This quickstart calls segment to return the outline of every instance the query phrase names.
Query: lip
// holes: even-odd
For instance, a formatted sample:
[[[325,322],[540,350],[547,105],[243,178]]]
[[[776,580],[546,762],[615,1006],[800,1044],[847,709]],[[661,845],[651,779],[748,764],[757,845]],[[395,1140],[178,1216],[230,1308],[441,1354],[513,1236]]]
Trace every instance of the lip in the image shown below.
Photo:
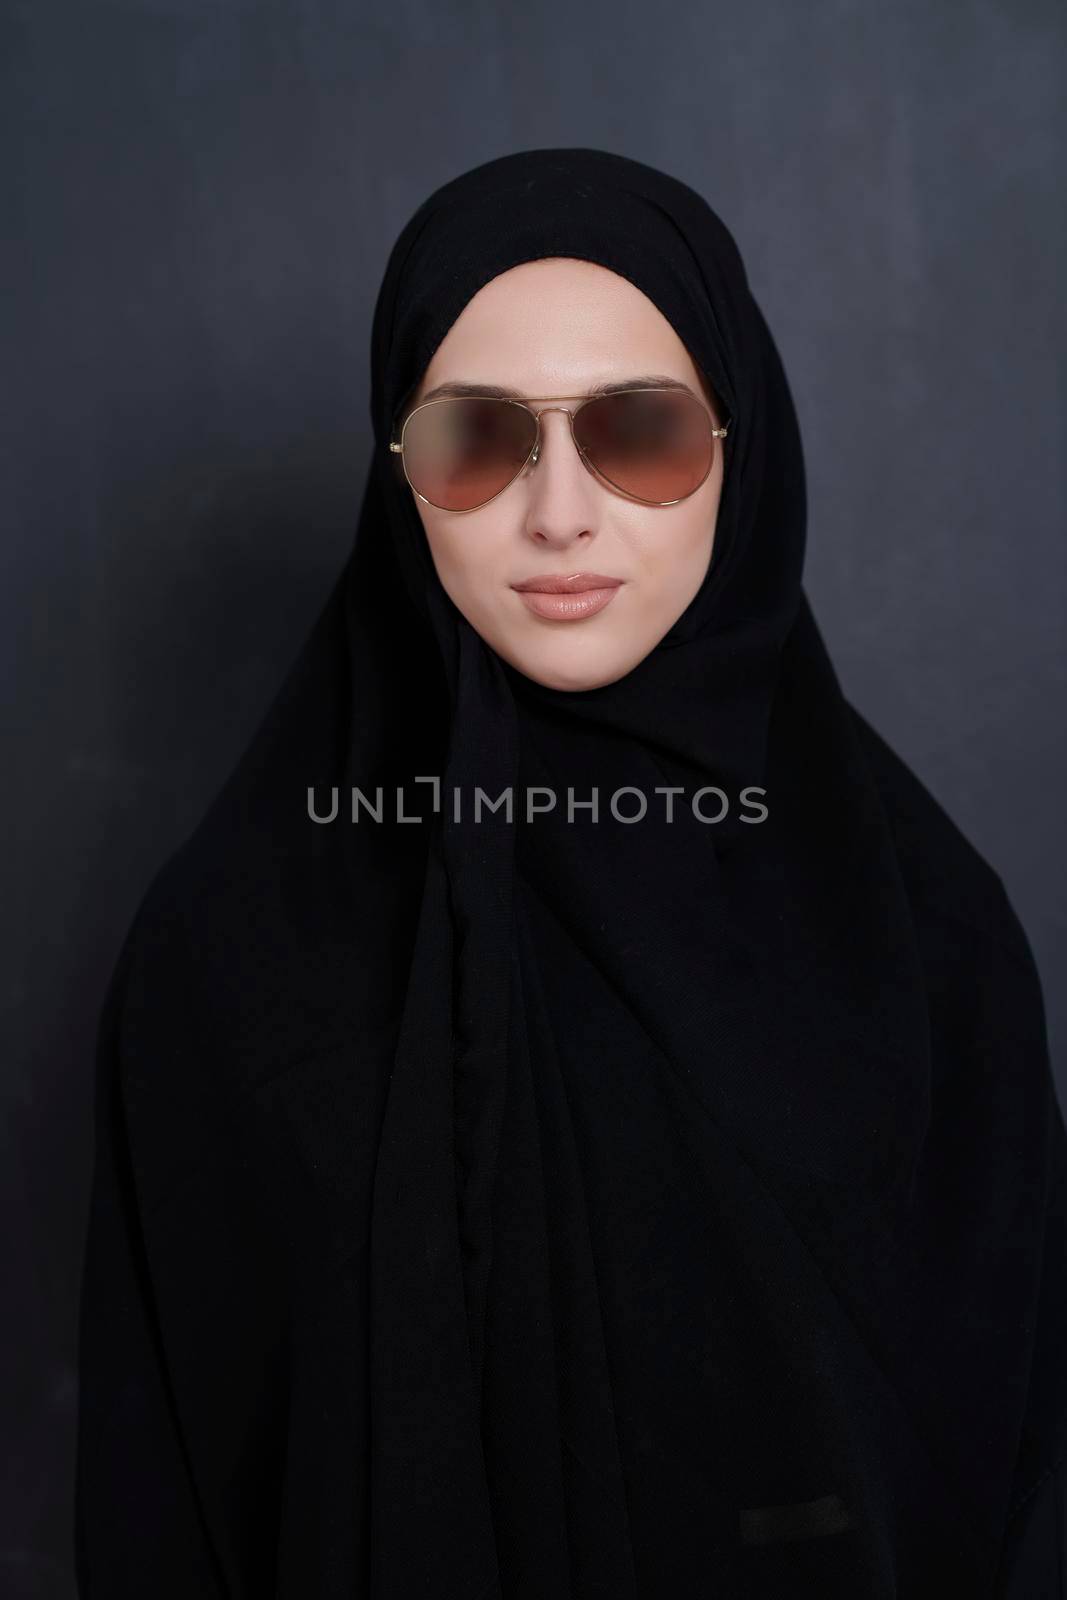
[[[556,574],[532,578],[512,586],[526,605],[534,614],[550,620],[577,621],[595,614],[607,606],[621,587],[623,580],[600,574],[583,572],[567,575]]]
[[[552,574],[533,577],[511,586],[520,592],[536,592],[557,594],[582,592],[593,589],[599,590],[619,586],[623,580],[593,572],[579,572],[571,574]]]

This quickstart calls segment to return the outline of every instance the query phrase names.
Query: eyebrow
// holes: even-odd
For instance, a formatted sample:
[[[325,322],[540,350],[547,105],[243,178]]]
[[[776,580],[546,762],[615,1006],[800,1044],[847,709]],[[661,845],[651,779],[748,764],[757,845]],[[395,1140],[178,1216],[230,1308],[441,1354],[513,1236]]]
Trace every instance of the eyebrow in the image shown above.
[[[423,405],[433,399],[449,397],[469,397],[482,396],[523,401],[529,398],[519,391],[502,385],[457,382],[447,382],[433,388],[418,402]],[[695,394],[690,385],[668,375],[652,374],[598,383],[573,397],[586,398],[642,387],[673,389]]]

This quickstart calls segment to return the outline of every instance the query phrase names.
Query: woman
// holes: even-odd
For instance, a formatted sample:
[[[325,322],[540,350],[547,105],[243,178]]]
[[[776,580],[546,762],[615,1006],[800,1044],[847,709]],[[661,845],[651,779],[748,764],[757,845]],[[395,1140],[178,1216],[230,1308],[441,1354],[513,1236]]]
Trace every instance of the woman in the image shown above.
[[[94,1190],[83,1285],[77,1531],[83,1596],[486,1597],[998,1597],[1060,1593],[1067,1314],[1064,1127],[1047,1062],[1041,995],[1029,947],[998,878],[841,692],[800,585],[806,515],[800,437],[783,371],[729,233],[692,189],[646,166],[599,151],[556,149],[505,156],[449,182],[420,207],[394,246],[375,311],[372,350],[374,454],[352,557],[257,737],[206,817],[152,882],[124,943],[100,1024]]]

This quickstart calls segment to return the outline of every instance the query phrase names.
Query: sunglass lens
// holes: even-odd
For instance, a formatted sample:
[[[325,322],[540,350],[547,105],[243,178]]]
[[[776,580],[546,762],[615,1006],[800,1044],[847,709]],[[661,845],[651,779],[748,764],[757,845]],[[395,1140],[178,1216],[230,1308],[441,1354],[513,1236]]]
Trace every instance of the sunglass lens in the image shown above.
[[[404,435],[404,456],[408,479],[418,494],[439,508],[458,511],[473,510],[496,496],[516,477],[533,448],[536,435],[536,419],[521,406],[491,398],[455,397],[431,403],[411,414]]]
[[[654,504],[664,504],[687,497],[705,480],[712,464],[714,445],[711,415],[694,397],[680,391],[637,390],[598,397],[582,406],[574,418],[575,440],[592,467],[611,484],[632,497]]]

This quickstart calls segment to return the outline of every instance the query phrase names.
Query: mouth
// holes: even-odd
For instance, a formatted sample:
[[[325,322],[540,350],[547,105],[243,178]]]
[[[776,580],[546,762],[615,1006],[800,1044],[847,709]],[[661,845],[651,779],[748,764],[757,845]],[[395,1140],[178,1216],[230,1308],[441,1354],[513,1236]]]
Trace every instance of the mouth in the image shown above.
[[[570,621],[581,620],[604,609],[614,597],[624,580],[597,573],[580,572],[572,574],[555,574],[531,578],[511,586],[535,615],[551,620]]]

